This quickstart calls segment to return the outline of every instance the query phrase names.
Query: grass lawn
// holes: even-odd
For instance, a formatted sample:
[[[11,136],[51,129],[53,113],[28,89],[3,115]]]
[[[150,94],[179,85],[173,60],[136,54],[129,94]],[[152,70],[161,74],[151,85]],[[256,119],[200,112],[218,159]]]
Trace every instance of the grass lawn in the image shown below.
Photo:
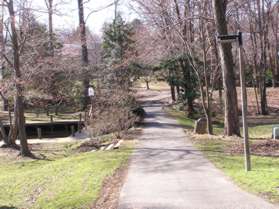
[[[227,175],[238,185],[246,190],[264,197],[268,199],[273,202],[279,203],[279,157],[270,157],[252,156],[252,171],[247,173],[244,170],[244,160],[242,155],[238,154],[232,154],[227,151],[235,142],[232,140],[225,140],[220,137],[220,139],[217,137],[212,138],[200,137],[196,137],[193,140],[194,144],[220,169]],[[194,125],[194,120],[185,117],[185,113],[173,110],[169,111],[172,115],[176,117],[179,123],[187,128],[193,129]],[[250,128],[250,136],[257,138],[264,137],[268,133],[270,139],[270,130],[271,126],[267,125],[257,126]],[[222,128],[215,125],[214,128],[215,133],[221,132]]]
[[[160,91],[161,90],[167,90],[171,87],[169,87],[168,83],[161,81],[155,81],[153,80],[150,82],[149,83],[150,90]],[[139,80],[135,85],[135,87],[140,88],[146,88],[146,84],[144,80]]]
[[[273,125],[249,125],[249,135],[250,139],[270,139],[272,134],[272,129]],[[167,112],[171,115],[177,118],[178,122],[182,125],[191,130],[193,130],[194,129],[195,121],[194,119],[187,118],[184,112],[175,110],[173,109],[167,109]],[[224,131],[224,123],[221,121],[216,121],[215,119],[213,126],[213,131],[215,135],[222,135]],[[241,127],[241,131],[242,133],[242,129]]]
[[[273,202],[279,203],[279,158],[271,157],[252,156],[252,171],[247,173],[244,170],[244,159],[242,155],[233,155],[225,152],[226,146],[230,146],[232,144],[230,142],[226,142],[222,140],[215,139],[199,140],[197,139],[193,141],[199,149],[204,152],[207,157],[220,169],[224,171],[233,181],[241,187],[248,191],[258,194],[268,199]]]
[[[249,137],[252,139],[261,139],[259,138],[267,139],[272,137],[272,129],[273,125],[258,125],[256,126],[250,126],[249,129]]]
[[[124,147],[116,151],[112,151],[89,153],[75,153],[69,154],[71,149],[74,145],[64,145],[65,147],[59,152],[48,154],[46,155],[52,156],[46,160],[13,160],[5,158],[0,158],[0,208],[9,207],[35,209],[48,209],[52,208],[63,209],[70,209],[89,208],[98,197],[103,182],[105,178],[113,174],[117,168],[121,167],[127,161],[131,151],[130,146]]]

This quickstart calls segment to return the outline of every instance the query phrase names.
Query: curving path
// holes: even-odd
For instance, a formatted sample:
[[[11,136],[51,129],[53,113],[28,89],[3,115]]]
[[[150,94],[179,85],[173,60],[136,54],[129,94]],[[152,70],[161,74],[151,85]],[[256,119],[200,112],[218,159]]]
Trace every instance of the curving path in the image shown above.
[[[201,153],[195,149],[187,138],[182,128],[177,124],[176,120],[168,117],[162,109],[162,104],[154,102],[148,102],[145,108],[147,112],[143,134],[139,139],[139,143],[133,155],[127,178],[121,191],[119,203],[119,209],[273,209],[277,208],[260,198],[241,190],[225,177],[222,172],[215,168],[213,164],[203,157]]]

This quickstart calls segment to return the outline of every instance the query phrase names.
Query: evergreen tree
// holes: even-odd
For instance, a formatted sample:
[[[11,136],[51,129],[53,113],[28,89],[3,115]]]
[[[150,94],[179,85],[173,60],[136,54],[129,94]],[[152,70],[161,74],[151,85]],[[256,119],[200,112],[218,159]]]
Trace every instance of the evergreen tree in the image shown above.
[[[109,65],[119,64],[123,62],[127,55],[130,50],[131,52],[132,48],[133,41],[131,38],[133,34],[133,28],[131,24],[125,22],[120,14],[118,14],[112,23],[108,24],[105,25],[104,30],[103,52],[103,57],[106,63]]]
[[[111,88],[119,88],[129,89],[134,72],[134,69],[132,63],[133,62],[131,58],[134,52],[134,48],[133,46],[134,42],[132,38],[133,32],[133,27],[131,23],[126,23],[123,19],[120,14],[117,14],[113,22],[105,25],[104,29],[103,46],[102,44],[103,52],[103,61],[106,67],[106,74],[104,82]]]

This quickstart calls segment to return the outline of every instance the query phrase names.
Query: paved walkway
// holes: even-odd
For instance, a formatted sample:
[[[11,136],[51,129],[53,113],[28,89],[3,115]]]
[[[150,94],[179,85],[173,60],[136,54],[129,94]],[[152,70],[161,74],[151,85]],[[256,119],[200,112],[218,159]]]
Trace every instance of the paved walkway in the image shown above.
[[[273,206],[262,199],[253,195],[243,191],[236,186],[207,160],[203,157],[201,153],[195,149],[187,138],[183,130],[174,119],[167,117],[163,112],[160,104],[155,104],[146,106],[147,116],[142,136],[132,159],[127,178],[120,195],[119,209],[273,209],[278,207]]]

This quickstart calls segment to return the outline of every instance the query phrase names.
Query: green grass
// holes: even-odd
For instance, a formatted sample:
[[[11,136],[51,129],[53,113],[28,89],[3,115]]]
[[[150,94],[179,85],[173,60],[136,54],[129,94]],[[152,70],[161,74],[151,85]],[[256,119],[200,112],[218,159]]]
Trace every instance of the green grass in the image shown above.
[[[178,122],[184,127],[188,129],[193,130],[195,126],[195,119],[188,118],[184,112],[172,109],[167,109],[167,112],[171,115],[177,118]],[[213,130],[216,135],[221,135],[223,132],[224,128],[224,124],[222,122],[218,122],[213,125]]]
[[[252,171],[247,173],[244,169],[244,161],[243,156],[237,155],[231,155],[224,152],[225,146],[229,146],[231,144],[229,142],[225,142],[221,140],[215,140],[209,139],[211,140],[202,140],[204,141],[194,140],[198,148],[205,153],[205,154],[218,168],[222,170],[237,184],[241,187],[249,191],[260,195],[268,199],[273,202],[279,203],[279,158],[270,157],[252,156]]]
[[[60,209],[68,209],[89,208],[98,196],[103,182],[106,177],[112,175],[122,164],[126,162],[131,152],[131,148],[123,148],[117,151],[76,154],[62,158],[60,156],[56,159],[49,160],[23,161],[14,161],[0,160],[0,208],[6,206],[18,208],[43,209],[55,208]]]
[[[249,129],[249,135],[251,139],[270,139],[272,136],[272,129],[273,125],[257,125],[255,126],[250,126]]]
[[[249,125],[249,135],[250,139],[271,139],[272,133],[272,126],[274,125]],[[179,123],[189,129],[194,129],[195,124],[195,120],[193,119],[187,118],[185,113],[184,112],[172,109],[168,109],[167,112],[173,116],[176,117]],[[218,119],[217,121],[215,118],[213,126],[213,131],[215,135],[223,135],[224,131],[224,123]],[[242,133],[242,129],[241,127],[241,131]]]
[[[167,109],[167,111],[169,114],[177,119],[179,123],[180,124],[184,127],[188,129],[193,130],[195,125],[195,120],[193,119],[187,118],[184,112],[171,109]]]
[[[257,194],[266,198],[273,202],[279,203],[279,158],[271,157],[252,156],[252,171],[247,173],[244,169],[244,160],[242,155],[232,155],[225,151],[231,146],[233,146],[233,141],[224,140],[220,139],[202,139],[198,137],[194,141],[193,139],[195,145],[220,169],[233,180],[236,184],[245,189],[253,193]],[[249,129],[250,131],[250,136],[256,138],[270,138],[270,135],[272,126],[268,125],[258,125],[260,126],[255,126]],[[182,125],[191,129],[193,129],[194,121],[186,117],[183,112],[175,111],[169,111],[169,113],[177,118],[178,122]],[[223,130],[223,126],[220,122],[220,124],[214,126],[214,130],[215,134],[222,134]]]

